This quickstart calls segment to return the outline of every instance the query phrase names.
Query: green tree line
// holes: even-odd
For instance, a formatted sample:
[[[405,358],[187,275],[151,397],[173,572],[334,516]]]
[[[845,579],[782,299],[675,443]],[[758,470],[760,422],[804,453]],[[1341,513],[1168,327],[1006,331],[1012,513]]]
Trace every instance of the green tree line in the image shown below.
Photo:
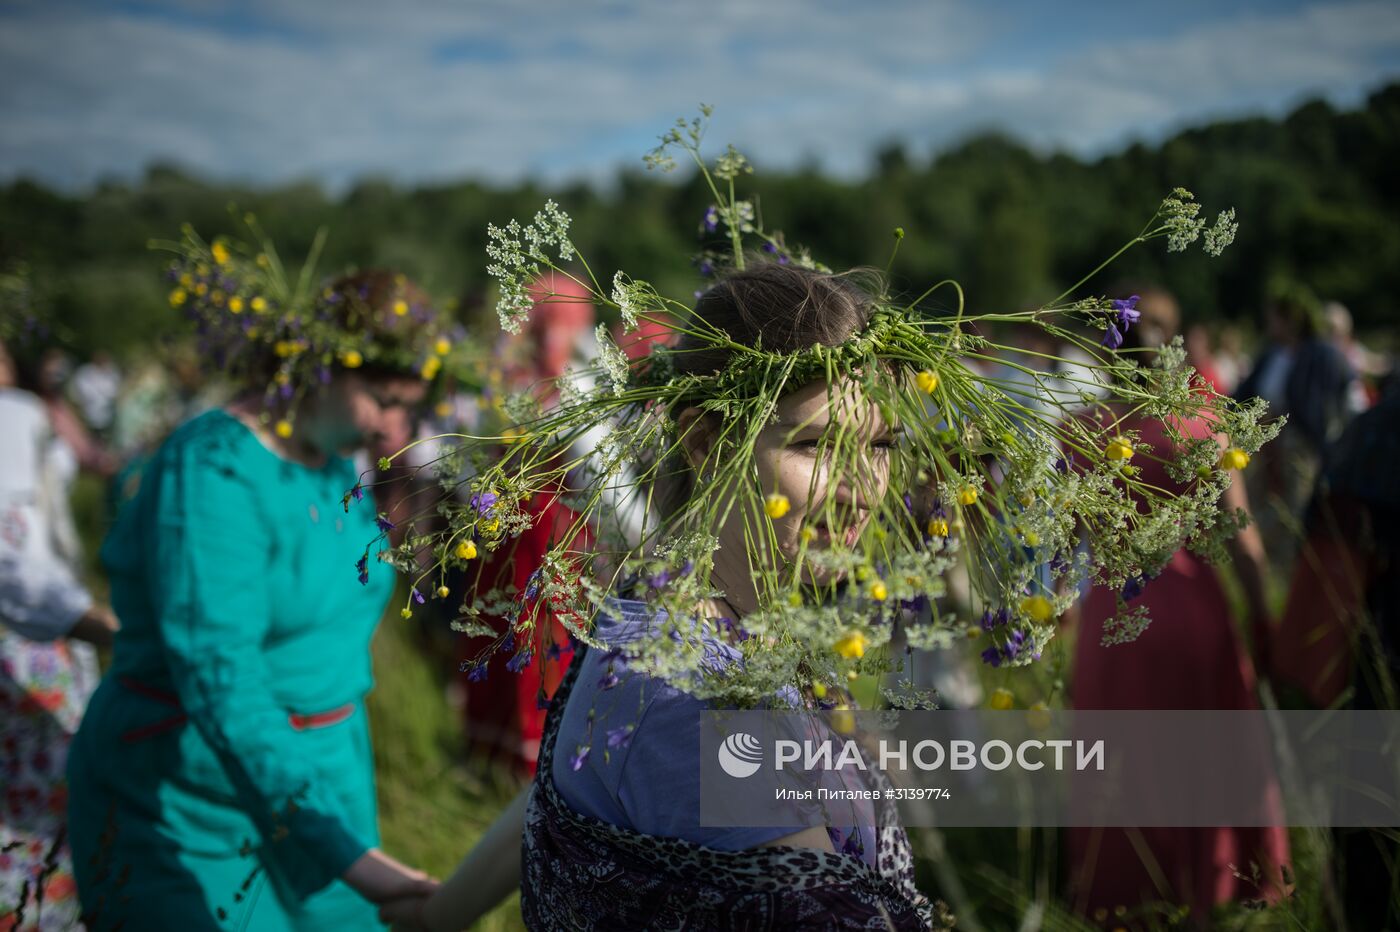
[[[927,159],[897,144],[883,149],[864,180],[837,180],[814,168],[760,172],[747,181],[769,226],[832,266],[886,265],[896,226],[908,231],[891,272],[897,289],[912,293],[949,276],[962,282],[972,311],[1037,305],[1055,296],[1136,233],[1166,192],[1178,185],[1192,190],[1210,213],[1234,205],[1240,224],[1239,238],[1220,260],[1193,251],[1171,258],[1159,247],[1132,252],[1111,277],[1158,282],[1177,293],[1190,319],[1251,323],[1273,288],[1298,286],[1350,306],[1362,331],[1393,326],[1400,275],[1400,82],[1378,88],[1355,110],[1338,110],[1322,100],[1305,103],[1281,119],[1256,118],[1216,122],[1180,132],[1156,145],[1137,144],[1096,160],[1035,152],[1008,136],[980,135]],[[394,266],[465,307],[486,296],[486,224],[531,215],[551,196],[573,216],[576,241],[600,276],[622,267],[669,293],[685,296],[702,284],[692,261],[707,197],[697,178],[624,170],[609,185],[548,188],[532,182],[497,187],[470,180],[408,188],[370,177],[335,197],[314,183],[256,187],[212,183],[173,167],[156,165],[137,183],[107,182],[81,194],[65,194],[21,178],[0,188],[0,265],[19,260],[29,265],[39,308],[78,353],[102,346],[125,354],[180,328],[160,274],[165,258],[147,248],[149,240],[174,238],[187,220],[204,236],[241,233],[237,217],[251,210],[273,237],[286,262],[298,263],[321,226],[330,230],[321,270],[374,265]],[[1106,293],[1113,280],[1094,280],[1086,293]]]

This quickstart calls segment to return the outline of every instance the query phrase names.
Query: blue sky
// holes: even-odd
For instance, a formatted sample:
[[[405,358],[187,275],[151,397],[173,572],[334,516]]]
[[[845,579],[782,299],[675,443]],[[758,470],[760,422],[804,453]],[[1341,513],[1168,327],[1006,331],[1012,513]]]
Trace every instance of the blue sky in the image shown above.
[[[1076,3],[1029,0],[705,0],[461,0],[454,2],[355,0],[173,0],[97,3],[68,0],[6,0],[0,14],[0,179],[27,175],[71,190],[105,177],[133,178],[153,160],[172,161],[208,177],[266,183],[314,179],[336,190],[368,174],[407,183],[475,177],[491,180],[598,178],[638,161],[660,131],[702,101],[717,106],[712,139],[734,141],[762,167],[814,160],[836,174],[859,175],[881,143],[901,138],[917,153],[942,148],[979,129],[1002,129],[1038,147],[1093,155],[1206,119],[1252,113],[1279,114],[1311,94],[1348,106],[1400,71],[1400,0]]]

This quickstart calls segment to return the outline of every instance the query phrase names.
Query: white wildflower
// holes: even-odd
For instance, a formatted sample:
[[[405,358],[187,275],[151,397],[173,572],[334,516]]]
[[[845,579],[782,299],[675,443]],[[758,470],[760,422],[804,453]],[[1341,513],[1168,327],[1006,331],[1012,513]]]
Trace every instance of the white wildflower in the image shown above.
[[[1213,227],[1205,232],[1204,239],[1204,249],[1207,254],[1213,256],[1219,256],[1227,246],[1233,242],[1239,226],[1235,221],[1235,210],[1231,208],[1220,213]]]
[[[599,349],[599,358],[610,377],[615,394],[625,390],[630,372],[630,363],[627,356],[612,340],[606,324],[599,324],[595,331],[595,336]]]

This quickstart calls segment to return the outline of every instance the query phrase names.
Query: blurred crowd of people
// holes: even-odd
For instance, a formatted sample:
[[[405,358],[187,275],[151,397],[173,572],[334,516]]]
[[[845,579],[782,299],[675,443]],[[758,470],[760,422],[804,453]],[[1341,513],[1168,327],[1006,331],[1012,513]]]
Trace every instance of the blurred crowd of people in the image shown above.
[[[1383,474],[1400,434],[1392,357],[1369,348],[1354,334],[1346,308],[1290,292],[1267,304],[1259,344],[1247,355],[1243,328],[1196,323],[1161,289],[1141,288],[1139,350],[1146,353],[1180,333],[1205,390],[1268,402],[1270,415],[1288,417],[1280,438],[1262,451],[1226,504],[1250,511],[1256,525],[1234,541],[1233,570],[1248,618],[1239,618],[1217,567],[1184,550],[1140,594],[1154,622],[1134,643],[1105,648],[1099,641],[1116,594],[1088,591],[1071,623],[1079,629],[1066,702],[1078,708],[1257,709],[1261,680],[1270,680],[1276,694],[1306,705],[1394,707],[1396,585],[1394,573],[1396,484]],[[8,451],[0,471],[0,816],[0,905],[21,903],[21,927],[68,928],[77,918],[72,875],[57,856],[64,843],[64,754],[98,678],[94,645],[109,645],[119,623],[91,586],[68,497],[79,473],[96,476],[111,505],[131,496],[123,481],[177,425],[227,400],[227,390],[189,351],[173,348],[122,364],[100,351],[78,364],[56,347],[0,347],[0,427]],[[1070,830],[1071,901],[1089,917],[1157,897],[1188,903],[1199,915],[1225,900],[1280,895],[1253,887],[1233,868],[1258,858],[1276,867],[1289,861],[1286,830]],[[562,278],[538,284],[538,310],[518,337],[501,336],[483,389],[449,395],[421,418],[419,437],[484,426],[512,392],[533,391],[541,405],[558,403],[553,380],[580,372],[596,358],[596,314],[586,295]],[[469,753],[497,758],[527,776],[536,768],[546,700],[561,678],[568,654],[548,653],[521,670],[505,670],[506,651],[478,669],[472,663],[493,638],[487,634],[438,640],[450,675],[448,698],[461,709]],[[1037,332],[1007,335],[1023,358],[985,370],[1034,410],[1049,411],[1090,383],[1089,359]],[[464,585],[504,584],[523,591],[551,541],[576,518],[562,495],[539,501],[535,527]],[[951,707],[982,702],[975,667],[938,655],[920,663]],[[394,523],[414,506],[408,484],[383,483],[377,508]],[[632,355],[668,338],[665,327],[653,324],[618,341]],[[422,475],[441,450],[426,442],[398,469]],[[1054,356],[1071,360],[1028,380],[1023,361]],[[1160,427],[1140,418],[1131,425],[1155,446],[1171,443]],[[1348,838],[1338,851],[1361,864],[1369,839]],[[1270,595],[1293,579],[1282,612]],[[360,466],[395,451],[370,448]],[[1148,477],[1165,488],[1175,485],[1165,473]],[[1376,915],[1358,911],[1350,921],[1366,923]],[[557,644],[568,639],[555,621]],[[440,633],[447,617],[429,622]]]

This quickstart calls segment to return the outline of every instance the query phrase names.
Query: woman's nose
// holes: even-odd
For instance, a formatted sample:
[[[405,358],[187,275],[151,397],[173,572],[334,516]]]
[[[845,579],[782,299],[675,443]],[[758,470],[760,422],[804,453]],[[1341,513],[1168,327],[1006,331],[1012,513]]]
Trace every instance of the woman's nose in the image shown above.
[[[403,408],[392,408],[381,413],[379,431],[385,445],[397,450],[403,448],[412,440],[412,426],[411,419]]]

